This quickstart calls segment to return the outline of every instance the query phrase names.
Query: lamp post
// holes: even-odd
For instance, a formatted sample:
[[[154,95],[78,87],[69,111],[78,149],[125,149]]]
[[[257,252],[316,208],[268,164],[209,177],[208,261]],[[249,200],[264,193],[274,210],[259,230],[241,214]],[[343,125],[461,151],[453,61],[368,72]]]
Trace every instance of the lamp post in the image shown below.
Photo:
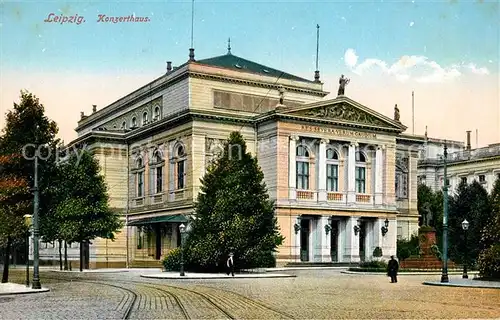
[[[26,283],[26,287],[30,287],[29,272],[29,247],[30,231],[32,224],[32,215],[26,214],[24,217],[25,225],[26,225],[28,229],[26,235]]]
[[[186,228],[184,224],[182,224],[179,226],[181,237],[181,255],[180,272],[180,276],[185,276],[184,267],[184,235],[186,231]]]
[[[35,155],[34,162],[34,185],[33,189],[34,193],[34,203],[33,226],[33,236],[34,242],[33,246],[34,252],[34,261],[33,265],[34,269],[32,287],[32,289],[41,289],[41,285],[39,275],[39,214],[39,200],[38,177],[38,155],[39,157],[38,150]]]
[[[448,272],[448,265],[447,267],[448,259],[448,238],[447,240],[448,234],[448,197],[447,160],[447,145],[445,140],[444,148],[443,161],[444,172],[443,192],[443,253],[442,258],[443,256],[443,263],[441,279],[441,283],[449,283]]]
[[[382,236],[385,236],[387,233],[388,231],[389,221],[387,217],[384,222],[384,226],[381,227]]]
[[[469,222],[465,219],[464,220],[462,223],[462,227],[464,231],[465,249],[464,256],[465,254],[463,268],[463,273],[462,277],[463,279],[467,279],[468,278],[467,269],[468,257],[467,238],[467,231],[469,226]]]

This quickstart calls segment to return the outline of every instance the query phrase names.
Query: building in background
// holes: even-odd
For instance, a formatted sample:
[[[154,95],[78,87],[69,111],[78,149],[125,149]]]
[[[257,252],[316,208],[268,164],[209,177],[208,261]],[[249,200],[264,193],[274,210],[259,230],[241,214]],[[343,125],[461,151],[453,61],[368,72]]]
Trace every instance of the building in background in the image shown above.
[[[164,75],[100,110],[94,105],[92,114],[82,114],[77,129],[78,137],[69,147],[87,145],[99,161],[109,189],[110,206],[122,215],[126,225],[114,242],[98,239],[84,249],[85,265],[91,268],[158,265],[163,256],[180,245],[179,225],[193,214],[193,204],[200,189],[200,181],[209,162],[223,150],[221,146],[232,131],[241,131],[250,152],[258,158],[271,199],[276,200],[276,216],[285,241],[277,253],[278,262],[356,262],[372,259],[374,248],[381,247],[385,258],[396,254],[396,236],[407,238],[418,229],[417,196],[417,161],[425,139],[404,134],[406,128],[396,115],[393,120],[343,95],[328,100],[317,70],[314,80],[304,79],[233,55],[230,51],[222,56],[196,61],[192,49],[187,62],[175,68],[169,61]],[[57,261],[58,251],[57,244],[41,245],[41,260]],[[78,260],[78,247],[69,248],[70,259]]]

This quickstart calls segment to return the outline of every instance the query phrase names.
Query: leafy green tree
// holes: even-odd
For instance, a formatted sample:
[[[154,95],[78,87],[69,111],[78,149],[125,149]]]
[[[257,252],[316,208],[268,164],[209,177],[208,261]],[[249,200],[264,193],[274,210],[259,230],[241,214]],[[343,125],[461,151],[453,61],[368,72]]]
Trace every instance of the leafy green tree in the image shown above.
[[[110,209],[108,203],[109,198],[107,192],[107,187],[105,183],[104,178],[100,173],[100,169],[98,161],[93,157],[91,153],[85,150],[77,150],[71,154],[67,160],[59,165],[59,170],[61,179],[53,191],[57,196],[58,203],[55,210],[52,220],[59,226],[59,237],[69,243],[80,242],[80,250],[82,250],[82,244],[90,241],[96,238],[114,239],[114,233],[118,232],[122,226],[119,215]],[[83,261],[80,261],[80,269],[82,271]]]
[[[462,183],[458,186],[455,196],[450,198],[450,202],[448,219],[449,231],[449,248],[450,258],[457,263],[465,263],[465,253],[467,253],[468,260],[467,263],[475,262],[480,252],[480,247],[479,245],[482,231],[492,217],[492,213],[488,193],[479,182],[475,181],[472,184]],[[470,224],[467,233],[467,245],[465,242],[465,234],[462,228],[462,223],[465,218]]]
[[[492,209],[492,216],[486,224],[482,231],[480,241],[481,251],[478,260],[478,267],[481,277],[500,279],[500,179],[497,179],[495,183],[494,187],[490,196],[490,202]]]
[[[440,190],[435,192],[427,186],[423,184],[419,184],[417,191],[418,203],[418,212],[422,217],[430,212],[430,220],[429,227],[435,228],[436,234],[436,243],[441,250],[442,244],[443,220],[443,192]]]
[[[188,268],[209,271],[215,271],[224,268],[228,254],[233,251],[235,258],[235,268],[248,268],[275,266],[274,254],[278,246],[283,243],[284,237],[280,234],[275,215],[274,202],[270,200],[264,181],[264,175],[257,163],[257,159],[247,152],[246,144],[240,133],[234,131],[224,145],[224,152],[209,168],[202,180],[202,187],[195,206],[195,219],[191,222],[192,228],[186,242],[186,255],[189,261]]]

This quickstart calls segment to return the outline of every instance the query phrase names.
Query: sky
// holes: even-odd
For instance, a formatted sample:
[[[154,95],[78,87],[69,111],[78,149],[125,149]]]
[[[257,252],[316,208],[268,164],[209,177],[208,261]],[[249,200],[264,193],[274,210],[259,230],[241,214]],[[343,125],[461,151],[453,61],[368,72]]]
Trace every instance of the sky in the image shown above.
[[[473,131],[473,142],[477,128],[479,146],[500,142],[500,9],[498,1],[414,1],[194,1],[194,45],[197,60],[225,54],[229,36],[233,54],[296,75],[313,79],[316,55],[316,24],[320,25],[319,67],[325,90],[333,93],[326,98],[335,98],[340,74],[344,74],[351,80],[346,89],[346,95],[372,109],[392,117],[395,103],[400,108],[402,122],[408,127],[407,133],[423,134],[427,125],[429,136],[464,141],[467,129]],[[45,106],[47,115],[59,124],[61,138],[68,142],[76,137],[75,128],[81,112],[90,113],[94,103],[100,109],[163,74],[166,61],[172,61],[174,66],[186,62],[191,41],[191,1],[88,1],[68,2],[46,1],[0,1],[0,128],[5,125],[4,115],[19,98],[20,89],[26,89],[37,95]],[[130,16],[145,18],[143,22],[106,22],[106,17]],[[412,119],[412,90],[415,94],[414,127]],[[68,22],[54,21],[56,17],[68,17]]]

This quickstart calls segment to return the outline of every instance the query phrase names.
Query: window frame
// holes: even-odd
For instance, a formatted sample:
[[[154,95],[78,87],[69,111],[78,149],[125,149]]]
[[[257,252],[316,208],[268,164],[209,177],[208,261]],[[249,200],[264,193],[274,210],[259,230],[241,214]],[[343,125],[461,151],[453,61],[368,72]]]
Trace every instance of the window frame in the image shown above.
[[[310,190],[310,152],[307,147],[300,143],[296,148],[295,153],[296,151],[296,190]]]

